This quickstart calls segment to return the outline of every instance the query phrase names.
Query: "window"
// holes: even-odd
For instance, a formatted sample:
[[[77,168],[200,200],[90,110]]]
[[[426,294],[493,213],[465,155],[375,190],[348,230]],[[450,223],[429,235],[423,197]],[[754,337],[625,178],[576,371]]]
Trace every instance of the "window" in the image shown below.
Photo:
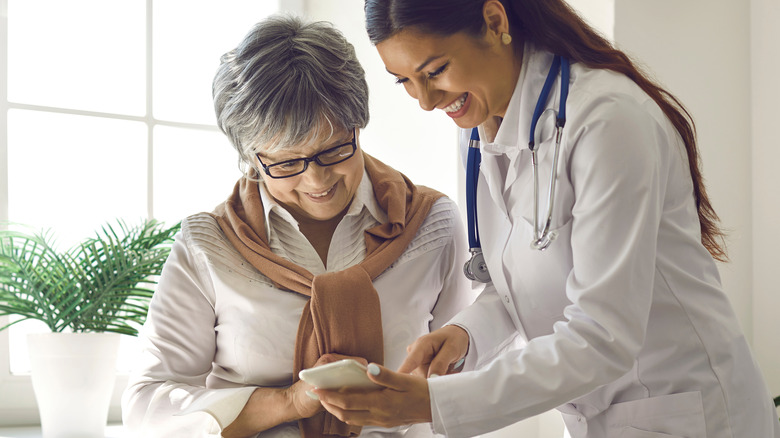
[[[254,23],[280,8],[300,10],[300,0],[261,1],[251,0],[114,0],[0,0],[0,56],[5,67],[0,74],[0,132],[8,132],[0,141],[0,220],[27,224],[36,229],[53,229],[63,249],[92,234],[103,223],[121,218],[133,223],[144,217],[153,217],[171,224],[196,211],[210,211],[225,198],[240,174],[234,149],[215,126],[210,85],[221,55],[236,45]],[[41,330],[40,324],[24,322],[0,333],[0,425],[35,424],[39,420],[29,379],[24,337],[27,332]],[[118,364],[127,364],[133,349],[133,338],[127,338]],[[119,420],[118,390],[110,416],[113,421]],[[126,384],[120,375],[117,389]],[[8,321],[0,317],[0,327]]]

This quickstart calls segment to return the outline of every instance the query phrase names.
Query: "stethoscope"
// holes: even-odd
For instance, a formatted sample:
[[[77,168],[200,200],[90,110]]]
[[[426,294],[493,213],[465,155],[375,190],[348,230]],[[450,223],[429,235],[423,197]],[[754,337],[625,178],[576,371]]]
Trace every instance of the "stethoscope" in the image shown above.
[[[557,237],[557,233],[550,230],[552,219],[559,153],[563,128],[566,122],[565,111],[569,88],[570,67],[568,59],[559,56],[555,56],[534,110],[530,128],[529,148],[531,152],[534,187],[534,215],[533,219],[534,235],[530,244],[531,249],[542,251],[548,248]],[[466,194],[469,250],[472,255],[464,266],[464,274],[468,279],[485,283],[492,281],[482,253],[478,229],[476,200],[477,186],[481,156],[478,130],[475,126],[472,130],[469,143],[467,161],[467,187]],[[559,110],[556,117],[555,147],[548,191],[548,202],[545,222],[539,227],[539,193],[537,147],[535,141],[535,132],[537,124],[542,115],[554,81],[560,69],[561,77]]]

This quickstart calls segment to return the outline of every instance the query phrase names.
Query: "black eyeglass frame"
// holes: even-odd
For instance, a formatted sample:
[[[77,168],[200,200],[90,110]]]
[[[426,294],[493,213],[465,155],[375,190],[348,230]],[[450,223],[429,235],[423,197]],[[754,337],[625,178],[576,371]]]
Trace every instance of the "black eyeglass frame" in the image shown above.
[[[256,155],[264,171],[270,178],[277,179],[281,179],[288,178],[299,175],[305,172],[308,168],[309,163],[314,162],[320,166],[325,167],[332,166],[343,162],[353,157],[355,154],[357,148],[356,139],[356,128],[353,126],[353,135],[351,140],[320,152],[310,157],[299,158],[280,162],[269,165],[263,163],[259,153]],[[321,162],[319,157],[347,145],[352,145],[352,153],[337,162],[326,163]],[[270,169],[276,166],[286,165],[294,162],[303,162],[303,167],[299,172],[283,176],[276,176],[272,175]]]

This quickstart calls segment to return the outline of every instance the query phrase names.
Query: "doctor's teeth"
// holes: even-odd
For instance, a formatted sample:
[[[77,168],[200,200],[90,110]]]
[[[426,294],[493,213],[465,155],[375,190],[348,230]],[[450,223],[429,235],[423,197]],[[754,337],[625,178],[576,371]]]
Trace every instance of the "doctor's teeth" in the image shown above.
[[[460,98],[447,107],[443,108],[444,111],[449,113],[454,112],[460,110],[465,102],[468,95],[468,93],[464,93]]]

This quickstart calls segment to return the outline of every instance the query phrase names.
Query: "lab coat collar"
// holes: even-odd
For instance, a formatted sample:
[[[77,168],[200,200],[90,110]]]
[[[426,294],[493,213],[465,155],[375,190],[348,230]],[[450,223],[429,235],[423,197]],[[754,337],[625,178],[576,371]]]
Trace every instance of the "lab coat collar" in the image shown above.
[[[481,171],[485,178],[490,195],[496,205],[505,211],[504,190],[516,182],[530,160],[530,152],[527,148],[531,121],[538,97],[542,89],[553,58],[551,53],[539,50],[532,44],[525,43],[521,71],[505,115],[493,142],[481,141],[482,160]],[[551,148],[543,147],[537,150],[538,159],[543,160]],[[483,125],[479,125],[480,139],[487,139]],[[558,95],[558,90],[552,89],[551,99]]]
[[[516,154],[521,150],[527,148],[532,116],[541,90],[554,57],[551,53],[537,49],[533,43],[525,43],[523,53],[521,71],[504,117],[493,142],[482,142],[484,152],[491,154]],[[557,98],[558,91],[557,81],[549,99]],[[481,124],[479,130],[481,139],[488,139]],[[541,149],[540,154],[545,153]]]

